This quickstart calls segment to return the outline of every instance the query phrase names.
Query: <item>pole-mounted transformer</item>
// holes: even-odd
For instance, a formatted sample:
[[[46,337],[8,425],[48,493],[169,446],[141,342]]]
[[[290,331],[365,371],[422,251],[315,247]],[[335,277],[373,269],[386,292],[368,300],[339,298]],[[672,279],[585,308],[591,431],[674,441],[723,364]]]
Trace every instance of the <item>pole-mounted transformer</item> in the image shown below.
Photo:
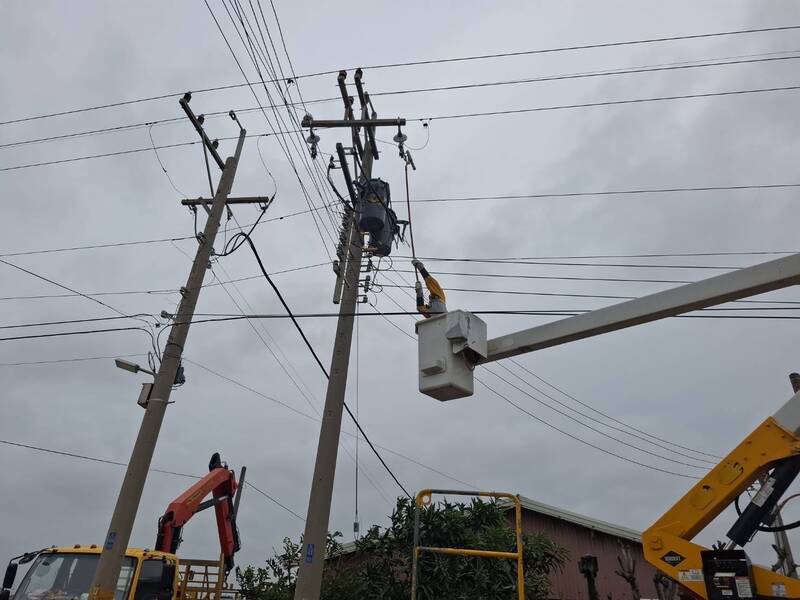
[[[400,235],[400,230],[397,217],[391,206],[391,197],[389,184],[378,178],[364,180],[360,185],[361,212],[359,222],[359,228],[363,231],[369,233],[368,251],[378,256],[387,256],[391,253],[392,245],[396,237]]]

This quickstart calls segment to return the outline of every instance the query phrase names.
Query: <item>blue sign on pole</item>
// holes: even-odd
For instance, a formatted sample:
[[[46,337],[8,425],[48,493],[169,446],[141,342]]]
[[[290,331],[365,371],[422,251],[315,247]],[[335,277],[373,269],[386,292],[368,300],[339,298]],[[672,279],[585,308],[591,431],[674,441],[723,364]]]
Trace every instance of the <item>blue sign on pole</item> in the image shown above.
[[[117,534],[116,532],[109,532],[106,540],[105,547],[106,550],[113,550],[115,541]]]
[[[306,553],[305,562],[311,564],[313,561],[315,549],[315,545],[311,543],[310,542],[307,546]]]

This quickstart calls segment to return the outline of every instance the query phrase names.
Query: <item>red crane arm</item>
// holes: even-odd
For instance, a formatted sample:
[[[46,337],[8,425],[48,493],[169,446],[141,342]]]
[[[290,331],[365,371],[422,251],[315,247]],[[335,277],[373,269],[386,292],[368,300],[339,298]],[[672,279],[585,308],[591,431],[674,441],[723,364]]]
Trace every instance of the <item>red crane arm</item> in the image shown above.
[[[196,513],[214,505],[221,550],[225,560],[227,572],[233,567],[233,556],[241,547],[233,509],[234,496],[237,489],[235,474],[220,459],[219,454],[215,452],[209,465],[209,473],[172,501],[158,523],[158,532],[155,549],[164,552],[176,553],[181,541],[181,529]],[[211,493],[212,501],[202,502]]]

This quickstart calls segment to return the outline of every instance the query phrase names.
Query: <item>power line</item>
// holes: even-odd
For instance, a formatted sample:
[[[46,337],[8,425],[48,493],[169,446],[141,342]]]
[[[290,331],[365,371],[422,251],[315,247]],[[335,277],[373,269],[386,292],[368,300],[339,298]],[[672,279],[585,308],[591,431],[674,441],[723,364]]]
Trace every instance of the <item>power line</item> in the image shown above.
[[[446,286],[447,292],[461,292],[466,293],[533,296],[556,297],[631,300],[640,296],[626,296],[551,292],[543,292],[523,290],[502,290],[479,288],[465,288]],[[766,304],[771,306],[743,307],[719,308],[709,308],[699,309],[699,312],[720,311],[748,311],[761,310],[765,311],[782,310],[799,310],[800,301],[739,300],[730,302],[733,304]],[[413,289],[412,285],[384,284],[374,284],[378,287],[395,288],[403,290]],[[707,318],[707,315],[679,315],[670,318],[683,318],[687,316],[698,318]],[[588,310],[567,309],[575,312],[569,314],[577,314],[581,312],[590,312]],[[550,314],[566,314],[563,309]],[[540,313],[529,312],[525,314],[538,314]]]
[[[612,421],[643,435],[690,452],[706,456],[715,459],[722,459],[722,456],[717,455],[697,450],[666,440],[655,435],[636,428],[627,423],[621,421],[604,412],[599,410],[584,402],[536,374],[512,357],[509,361],[527,373],[558,392],[582,406]]]
[[[0,338],[0,341],[15,341],[31,339],[36,339],[62,337],[81,335],[130,331],[142,331],[151,336],[151,332],[143,327],[130,326],[132,327],[123,327],[74,331],[26,335],[14,336]]]
[[[722,60],[714,62],[705,61],[700,64],[680,64],[648,66],[568,74],[478,83],[458,84],[411,89],[407,89],[373,93],[371,96],[386,96],[447,91],[455,91],[479,88],[505,86],[544,82],[634,74],[703,68],[731,65],[736,65],[800,59],[800,56],[774,56],[762,58],[753,58],[737,60]]]
[[[780,184],[766,184],[719,186],[651,188],[625,190],[613,190],[578,192],[567,192],[545,193],[510,195],[457,197],[443,198],[427,198],[410,200],[411,202],[426,203],[485,201],[519,199],[536,199],[594,196],[654,194],[665,193],[703,192],[712,191],[730,191],[768,189],[795,188],[800,187],[800,183],[782,183]],[[698,254],[687,254],[692,257]]]
[[[475,375],[475,380],[496,395],[525,414],[544,425],[582,444],[590,447],[609,455],[633,464],[656,471],[681,477],[693,479],[700,479],[697,477],[653,466],[611,451],[570,433],[556,426],[528,411],[505,396],[490,386]],[[385,295],[396,305],[401,306],[397,301],[388,294]],[[403,332],[409,337],[414,340],[413,336]],[[374,306],[377,314],[382,314]]]
[[[689,280],[665,279],[614,278],[612,277],[592,277],[570,276],[533,275],[523,274],[485,273],[443,271],[436,271],[437,277],[441,275],[449,275],[461,277],[495,278],[510,279],[559,280],[576,281],[623,282],[646,283],[679,283],[684,284],[693,282]],[[414,270],[395,269],[396,272],[413,274]]]
[[[646,449],[606,433],[591,424],[582,421],[544,401],[526,390],[518,386],[502,376],[496,371],[484,366],[484,370],[490,373],[503,382],[529,398],[546,407],[558,414],[606,438],[630,448],[657,458],[676,464],[693,468],[708,470],[707,466],[690,463],[677,459],[672,458]],[[582,413],[578,413],[591,421],[606,427],[610,426]],[[500,367],[517,377],[522,381],[527,384],[525,380],[517,375],[507,367],[501,364]],[[714,462],[689,456],[690,459],[704,462],[712,465],[717,464]],[[671,452],[677,451],[667,449]]]
[[[160,149],[173,148],[194,145],[202,142],[194,141],[155,146],[150,146],[124,150],[61,159],[31,163],[0,168],[0,172],[18,170],[43,166],[62,164],[94,159],[126,155],[144,152],[151,152],[155,149]]]
[[[111,152],[102,153],[33,163],[29,163],[0,168],[0,172],[18,170],[36,167],[62,164],[94,159],[148,152],[152,152],[157,150],[190,146],[203,143],[200,141],[189,141],[176,143],[142,147]],[[272,133],[267,132],[256,134],[247,134],[244,138],[254,138],[267,137],[277,135],[276,131]],[[238,139],[238,136],[227,136],[216,138],[220,141],[228,141]]]
[[[778,86],[780,87],[762,88],[666,96],[559,105],[467,113],[408,118],[407,122],[417,121],[422,122],[428,122],[434,120],[443,120],[517,114],[596,107],[647,103],[663,101],[731,96],[799,90],[800,86]],[[118,151],[78,157],[18,165],[0,168],[0,172],[73,162],[92,159],[124,155],[164,148],[169,148],[192,145],[200,142],[195,141]],[[273,128],[272,136],[280,136],[286,133],[295,134],[300,130],[286,131],[278,131]],[[260,108],[264,111],[259,99],[255,96]],[[288,146],[284,150],[290,160]],[[222,140],[231,138],[218,138]],[[426,200],[415,200],[421,202]]]
[[[89,361],[102,360],[108,360],[120,358],[143,357],[147,355],[140,353],[134,354],[119,354],[111,356],[101,356],[81,357],[67,358],[48,360],[30,361],[14,362],[0,363],[0,367],[25,366],[47,365],[54,364]]]
[[[105,296],[144,295],[162,295],[179,293],[179,289],[167,288],[159,289],[137,290],[104,291],[92,292],[85,294],[92,297]],[[43,299],[54,299],[75,297],[82,295],[75,293],[68,293],[66,294],[49,294],[27,295],[10,296],[0,297],[0,301]],[[230,283],[232,284],[244,281],[249,281],[255,279],[260,279],[262,275],[256,275],[236,278],[225,281],[219,280],[203,284],[201,288],[215,287]],[[326,262],[275,271],[271,275],[276,275],[311,269],[329,265],[331,263]]]
[[[30,270],[3,259],[0,259],[0,263],[4,264],[55,286],[61,288],[79,296],[83,297],[104,307],[109,309],[121,316],[125,317],[134,318],[133,316],[126,314],[111,306],[99,300],[53,280]]]
[[[760,250],[756,251],[682,252],[625,254],[560,255],[549,255],[525,257],[480,257],[464,258],[442,257],[420,257],[432,261],[479,262],[517,264],[530,264],[530,261],[633,258],[693,257],[784,255],[797,253],[798,250]],[[138,240],[122,242],[112,242],[65,247],[0,253],[0,258],[109,248],[166,243],[195,239],[194,235]],[[306,214],[312,211],[303,210],[276,217],[264,219],[258,225]],[[780,184],[768,187],[800,187],[800,184]],[[769,186],[740,186],[735,189],[755,189]],[[720,187],[714,188],[703,188],[703,190],[714,190],[733,189]],[[398,255],[394,258],[410,259],[410,256]],[[586,193],[593,195],[601,195],[607,192]],[[249,228],[254,223],[248,223],[241,227]],[[287,271],[277,271],[272,274],[282,273]],[[596,266],[604,266],[601,262]],[[684,191],[678,188],[674,191]],[[629,191],[620,193],[635,193]]]
[[[203,1],[234,60],[269,127],[273,132],[299,184],[309,209],[313,209],[314,205],[302,180],[293,159],[287,142],[282,132],[278,132],[272,124],[263,106],[244,69],[211,7],[207,0]],[[272,102],[271,97],[255,57],[247,53],[258,74],[268,98]],[[316,214],[312,211],[312,217],[323,244],[323,247],[330,260],[330,255],[320,226],[317,222]],[[225,2],[222,3],[232,23],[235,30],[246,50],[247,46]],[[277,112],[273,105],[272,109],[279,127],[281,126]],[[303,158],[303,154],[294,146],[295,151]]]
[[[283,407],[300,416],[318,423],[321,420],[317,417],[301,411],[288,404],[274,398],[233,378],[229,377],[195,361],[183,358],[188,362],[204,370],[217,377],[251,393],[275,403]],[[386,452],[455,482],[466,486],[471,489],[476,489],[481,487],[454,477],[439,470],[397,451],[382,445],[376,444],[377,447]],[[354,438],[356,434],[343,430],[342,433]]]
[[[269,333],[263,323],[259,321],[260,329],[249,318],[247,321],[251,329],[260,341],[272,356],[311,409],[319,416],[319,411],[309,396],[309,394],[313,395],[309,387],[283,351],[278,343]],[[231,278],[222,264],[218,262],[218,265],[250,311],[254,312],[247,298]],[[266,334],[292,369],[295,375],[291,373],[261,333],[262,330]],[[225,282],[218,280],[222,288],[241,314],[246,314],[234,297],[225,286]],[[365,470],[365,476],[376,491],[388,502],[388,498]],[[349,450],[341,443],[342,450],[353,460],[357,463],[359,457],[353,457]],[[234,215],[234,219],[241,233],[245,232]],[[308,395],[300,384],[301,382],[308,391]]]
[[[148,316],[152,317],[154,316],[147,313],[140,313],[128,316],[102,317],[97,317],[77,319],[55,321],[32,323],[28,323],[5,325],[0,325],[0,329],[9,329],[58,325],[106,321]]]
[[[520,261],[512,260],[478,259],[472,259],[441,257],[436,257],[430,258],[424,257],[425,260],[444,262],[473,262],[512,265],[516,264],[525,265],[572,266],[591,267],[639,268],[644,268],[651,269],[655,268],[672,269],[701,269],[724,270],[735,270],[740,269],[743,267],[727,265],[721,266],[689,264],[666,264],[598,263],[559,262],[528,259]]]
[[[39,446],[0,439],[0,444],[32,450],[41,452],[98,463],[127,467],[127,463],[86,455]],[[249,481],[245,483],[254,490],[281,508],[299,519],[304,520],[304,518],[265,492],[257,488]],[[182,477],[195,479],[199,479],[202,477],[186,473],[161,469],[151,467],[147,471]]]
[[[701,479],[698,477],[658,467],[630,458],[607,449],[586,440],[554,425],[527,410],[490,386],[477,376],[474,378],[478,383],[488,390],[519,411],[540,423],[583,445],[590,447],[613,457],[624,461],[647,469],[688,479]]]
[[[511,400],[490,386],[476,375],[475,378],[479,383],[509,404],[516,408],[535,420],[556,431],[580,443],[588,446],[607,454],[633,464],[657,471],[686,478],[699,479],[697,477],[653,466],[621,455],[585,440],[562,429],[528,411]],[[389,294],[386,295],[395,305],[400,306]],[[409,336],[413,340],[413,336]]]
[[[138,330],[150,333],[146,329],[139,327],[121,327],[115,328],[84,330],[3,337],[0,341],[13,341],[31,339],[66,337],[70,336]],[[482,315],[556,316],[575,316],[591,311],[587,310],[563,309],[553,310],[473,310],[471,314]],[[748,315],[736,315],[685,314],[669,317],[683,319],[691,318],[700,319],[775,320],[800,320],[800,315],[770,314]],[[286,319],[290,316],[282,314],[234,314],[193,320],[190,324],[217,323],[254,319]],[[337,318],[340,313],[306,313],[293,315],[295,319],[310,318]],[[417,311],[398,311],[381,313],[384,316],[418,316]],[[380,315],[367,313],[353,313],[341,315],[359,318]],[[795,308],[786,307],[784,308],[764,308],[758,310],[799,310]],[[725,310],[734,311],[750,309],[730,308],[732,309],[703,309],[703,311],[714,310]],[[559,296],[573,296],[569,294],[559,294]],[[605,296],[588,296],[596,298],[602,298]],[[506,294],[510,292],[497,292]]]
[[[114,328],[119,331],[134,330],[139,330],[145,332],[149,337],[151,343],[155,350],[155,337],[152,330],[153,324],[145,319],[138,315],[131,315],[119,310],[113,306],[40,274],[0,258],[0,263],[7,265],[24,273],[67,291],[85,298],[110,310],[122,317],[129,318],[143,323],[147,327],[130,327]],[[41,337],[56,337],[60,334],[40,334]],[[17,339],[32,339],[32,338],[24,336],[17,336]],[[14,339],[14,337],[0,339],[2,341]],[[84,333],[96,333],[100,331],[82,332]],[[76,333],[77,335],[81,335],[82,333]]]
[[[305,521],[305,518],[293,510],[278,501],[273,497],[265,492],[254,485],[248,480],[245,484],[256,492],[268,499],[283,509],[302,521]]]
[[[761,184],[725,186],[681,187],[622,190],[613,190],[493,196],[478,196],[455,198],[439,198],[415,199],[410,201],[428,203],[445,202],[550,198],[590,196],[621,195],[635,195],[659,193],[671,193],[754,190],[767,189],[798,188],[800,183],[783,183],[779,184]],[[549,259],[591,259],[614,258],[691,257],[714,256],[738,256],[789,254],[797,252],[793,251],[759,251],[672,253],[560,256],[483,258],[460,258],[420,257],[426,260],[447,261],[513,263],[513,261],[525,261]],[[0,253],[0,258],[52,253],[165,243],[194,239],[193,235],[118,242],[113,242],[57,248]],[[323,209],[319,208],[299,211],[262,220],[262,224],[303,215]],[[149,151],[153,148],[143,148],[142,151]],[[397,258],[410,258],[405,255]],[[253,224],[248,224],[243,227],[248,227]],[[198,143],[190,142],[185,145]]]
[[[298,331],[313,357],[327,379],[329,379],[330,375],[310,342],[304,332],[279,290],[270,277],[266,270],[255,246],[250,237],[246,235],[247,241],[252,251],[265,278],[275,293]],[[345,401],[344,408],[375,455],[395,482],[408,497],[412,497],[387,464],[365,432],[362,428],[354,414]]]
[[[372,97],[447,91],[454,91],[504,86],[631,74],[733,65],[800,59],[800,56],[774,56],[778,54],[789,54],[797,51],[791,51],[764,53],[715,59],[699,59],[677,63],[670,63],[637,67],[564,74],[510,80],[468,83],[434,87],[407,89],[372,93]],[[147,127],[151,130],[153,126],[179,122],[184,120],[178,116],[143,122],[139,122],[28,139],[19,140],[0,144],[0,149],[122,132]],[[318,104],[340,100],[339,96],[312,99],[308,103]],[[206,119],[227,115],[228,111],[213,111],[205,114]],[[243,114],[260,109],[256,107],[235,109],[236,114]],[[284,99],[284,107],[305,106],[305,102],[288,102]],[[273,109],[280,107],[270,102],[267,107]],[[262,80],[266,83],[279,80]]]
[[[799,85],[782,87],[768,88],[676,96],[667,96],[652,98],[624,100],[544,107],[538,107],[453,115],[442,115],[434,117],[410,118],[406,121],[427,121],[435,119],[445,119],[514,114],[543,111],[577,108],[648,102],[656,101],[758,93],[767,92],[795,90],[800,89]],[[99,158],[131,154],[159,149],[186,146],[195,144],[200,142],[194,141],[158,146],[153,146],[63,159],[18,165],[0,168],[0,172],[73,162]],[[277,131],[273,128],[273,135],[280,135],[286,133],[301,133],[297,131],[288,132]],[[269,134],[247,135],[246,137],[256,137]],[[415,202],[428,202],[432,200],[420,199]],[[288,150],[284,149],[290,161]],[[218,138],[222,140],[232,139],[234,138]],[[598,195],[596,194],[578,194],[582,195]],[[263,106],[259,105],[263,113]]]
[[[647,103],[665,101],[753,94],[800,90],[800,86],[782,86],[776,87],[701,93],[618,100],[548,106],[466,113],[440,115],[407,119],[407,121],[429,121],[507,115],[559,110],[568,110],[573,109]]]
[[[571,51],[617,47],[684,40],[709,38],[736,35],[772,32],[800,29],[800,25],[728,31],[720,32],[684,35],[623,41],[557,47],[542,49],[468,56],[440,59],[423,60],[404,62],[379,64],[361,68],[367,70],[448,63],[523,56]],[[329,71],[308,75],[311,76],[332,74],[339,71]]]
[[[111,248],[129,246],[168,243],[195,239],[194,235],[183,236],[163,238],[155,238],[122,242],[113,242],[36,250],[21,251],[4,253],[0,254],[0,258],[65,252]],[[259,226],[265,223],[273,222],[308,214],[313,211],[309,210],[303,210],[286,214],[281,216],[263,219],[257,223],[248,223],[242,227],[247,228],[253,226]],[[288,272],[286,271],[278,271],[273,274]],[[313,210],[321,210],[321,207]]]
[[[737,251],[703,252],[644,253],[634,254],[605,254],[583,255],[551,255],[527,257],[500,257],[440,258],[422,257],[426,260],[441,261],[472,262],[483,262],[517,264],[530,264],[526,261],[550,260],[635,258],[687,257],[747,256],[762,255],[779,255],[796,254],[799,250],[789,251]],[[410,259],[413,257],[399,255],[394,258]],[[603,263],[597,263],[598,266],[603,266]],[[513,261],[525,261],[517,263]]]
[[[360,68],[374,70],[381,69],[493,59],[562,52],[626,46],[739,35],[786,31],[800,29],[800,25],[790,25],[777,27],[748,29],[641,39],[635,40],[578,45],[510,52],[402,62],[378,64]],[[1,121],[0,126],[73,114],[171,98],[182,95],[185,89],[146,97],[53,112]],[[247,84],[233,84],[202,88],[193,91],[194,94],[242,88]],[[295,80],[305,78],[324,76],[338,73],[340,69],[336,69],[295,76]]]

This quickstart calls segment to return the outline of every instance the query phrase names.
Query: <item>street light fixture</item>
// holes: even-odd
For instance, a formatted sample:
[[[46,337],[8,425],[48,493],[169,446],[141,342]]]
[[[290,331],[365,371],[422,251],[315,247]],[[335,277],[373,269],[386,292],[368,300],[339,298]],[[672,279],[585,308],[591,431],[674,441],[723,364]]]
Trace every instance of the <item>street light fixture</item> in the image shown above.
[[[156,373],[151,370],[144,368],[137,364],[121,359],[115,359],[115,363],[118,368],[134,373],[143,372],[151,375],[155,377]]]

